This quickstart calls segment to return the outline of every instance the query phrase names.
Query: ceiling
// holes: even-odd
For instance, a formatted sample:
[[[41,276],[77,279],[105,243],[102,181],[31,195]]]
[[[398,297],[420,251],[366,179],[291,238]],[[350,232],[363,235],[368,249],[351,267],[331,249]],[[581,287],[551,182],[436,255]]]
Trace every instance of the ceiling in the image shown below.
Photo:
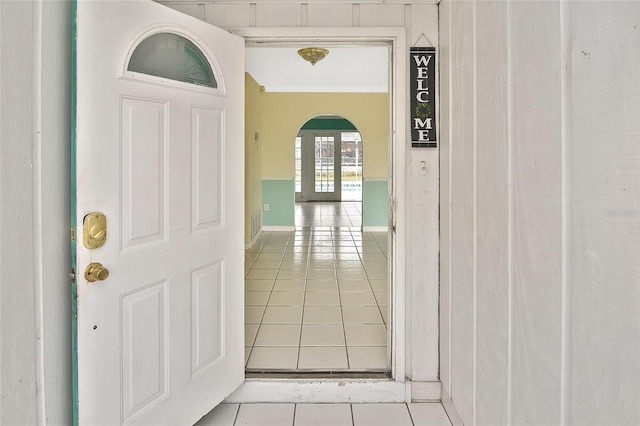
[[[313,46],[327,48],[330,52],[324,59],[314,65],[302,59],[296,52],[303,47],[313,47],[306,46],[246,47],[246,71],[268,92],[388,92],[389,48],[382,46],[339,47],[323,46]]]

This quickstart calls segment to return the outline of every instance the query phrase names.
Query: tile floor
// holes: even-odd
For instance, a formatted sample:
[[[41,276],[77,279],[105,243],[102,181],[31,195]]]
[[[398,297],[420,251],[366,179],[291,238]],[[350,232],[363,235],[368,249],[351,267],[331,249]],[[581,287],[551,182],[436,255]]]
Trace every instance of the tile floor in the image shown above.
[[[387,233],[362,233],[359,227],[301,227],[292,232],[264,232],[253,247],[245,252],[245,341],[246,367],[248,371],[361,371],[376,372],[388,370],[387,353],[387,324],[388,320]]]
[[[195,426],[237,426],[241,425],[270,426],[338,426],[344,425],[362,426],[451,426],[449,419],[440,403],[397,403],[375,404],[369,403],[355,404],[221,404],[199,421]]]
[[[295,226],[300,227],[360,227],[362,223],[362,215],[361,202],[303,202],[295,204]]]
[[[246,252],[245,289],[246,354],[248,370],[306,370],[387,371],[386,330],[388,316],[387,251],[387,233],[361,233],[361,203],[296,203],[296,230],[292,232],[264,232],[254,246]],[[338,426],[342,425],[361,426],[452,426],[440,403],[282,404],[229,404],[223,403],[200,420],[196,426]]]

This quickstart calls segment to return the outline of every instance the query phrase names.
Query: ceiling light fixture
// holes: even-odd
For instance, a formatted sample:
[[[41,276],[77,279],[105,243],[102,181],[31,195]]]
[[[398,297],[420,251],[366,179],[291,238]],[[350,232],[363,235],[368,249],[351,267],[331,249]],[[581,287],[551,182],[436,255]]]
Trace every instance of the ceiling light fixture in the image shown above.
[[[329,53],[328,49],[313,47],[309,47],[298,50],[298,54],[305,60],[309,62],[314,65],[319,61],[325,58]]]

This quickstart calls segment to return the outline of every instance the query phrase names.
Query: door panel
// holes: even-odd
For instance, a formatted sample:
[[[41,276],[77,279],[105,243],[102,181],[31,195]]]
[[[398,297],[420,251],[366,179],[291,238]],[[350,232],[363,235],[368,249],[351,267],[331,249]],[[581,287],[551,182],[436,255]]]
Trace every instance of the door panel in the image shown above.
[[[166,240],[167,221],[166,190],[167,171],[165,161],[168,144],[167,140],[168,114],[166,102],[144,99],[123,98],[121,102],[121,117],[122,133],[121,137],[122,167],[122,204],[121,208],[123,248],[132,249],[142,245]]]
[[[241,38],[148,0],[132,1],[82,1],[77,3],[76,76],[77,103],[75,120],[76,210],[78,235],[83,235],[83,218],[90,212],[102,212],[107,218],[106,242],[100,248],[88,249],[80,237],[74,246],[78,277],[76,285],[75,340],[77,363],[75,422],[83,425],[144,424],[163,425],[192,424],[230,394],[244,379],[243,326],[243,193],[236,188],[243,188],[244,62],[244,43]],[[163,47],[157,52],[136,57],[138,69],[145,69],[147,57],[154,67],[186,56],[200,65],[204,57],[215,74],[215,85],[205,77],[186,75],[190,67],[169,78],[128,71],[126,61],[141,40],[159,33],[176,33],[182,37],[157,37],[153,44]],[[99,261],[110,273],[93,282],[84,278],[85,267]],[[200,55],[193,55],[193,47],[203,49]]]
[[[209,367],[221,359],[224,347],[222,324],[223,324],[222,311],[223,286],[222,277],[222,265],[220,261],[204,266],[192,272],[191,281],[192,307],[193,311],[191,325],[191,331],[193,338],[191,342],[192,364],[191,376],[193,377],[202,373]]]
[[[167,374],[169,358],[167,342],[168,329],[167,314],[167,281],[160,281],[123,296],[121,303],[122,320],[121,341],[122,347],[121,351],[123,386],[123,419],[125,423],[160,400],[166,398],[169,392],[169,386]]]
[[[222,156],[221,150],[222,128],[224,121],[223,111],[198,107],[193,107],[191,113],[192,130],[191,135],[193,173],[192,180],[193,184],[192,205],[192,231],[200,231],[221,225],[221,211],[223,207],[222,192],[222,166],[221,162]]]

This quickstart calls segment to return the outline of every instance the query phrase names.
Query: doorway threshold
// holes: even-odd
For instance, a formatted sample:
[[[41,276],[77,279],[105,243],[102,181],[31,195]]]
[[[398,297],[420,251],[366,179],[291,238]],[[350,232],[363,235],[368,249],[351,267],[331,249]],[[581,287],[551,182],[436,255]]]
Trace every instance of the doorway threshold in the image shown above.
[[[314,371],[295,371],[291,370],[271,371],[245,370],[245,379],[295,379],[318,380],[326,379],[330,380],[337,379],[359,379],[382,380],[391,380],[391,373],[388,371]]]
[[[407,402],[411,400],[411,386],[409,382],[399,381],[394,380],[389,373],[364,373],[360,372],[352,373],[346,372],[329,375],[325,372],[319,375],[317,372],[299,373],[294,377],[291,373],[265,372],[257,375],[253,373],[246,373],[245,382],[224,401],[231,403],[357,403],[380,402]]]

